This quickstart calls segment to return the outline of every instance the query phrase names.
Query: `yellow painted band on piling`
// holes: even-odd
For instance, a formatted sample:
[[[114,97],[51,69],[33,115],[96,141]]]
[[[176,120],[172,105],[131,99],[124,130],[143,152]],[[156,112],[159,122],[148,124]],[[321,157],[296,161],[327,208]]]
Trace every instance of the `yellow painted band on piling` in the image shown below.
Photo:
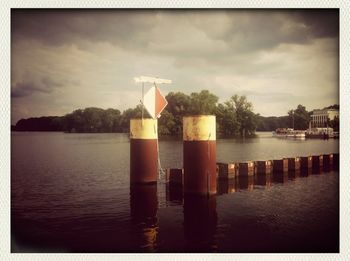
[[[215,116],[211,115],[201,115],[199,116],[192,116],[184,117],[183,120],[183,140],[186,141],[205,141],[212,140],[210,141],[216,140],[216,120]]]
[[[130,138],[133,139],[157,139],[158,135],[157,134],[157,120],[155,119],[131,119],[130,122]]]

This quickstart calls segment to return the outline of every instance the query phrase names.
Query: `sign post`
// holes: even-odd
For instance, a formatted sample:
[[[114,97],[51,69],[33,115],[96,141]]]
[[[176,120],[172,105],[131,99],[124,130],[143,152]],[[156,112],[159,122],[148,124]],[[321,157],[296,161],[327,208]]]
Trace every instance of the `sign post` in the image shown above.
[[[157,86],[157,84],[167,84],[171,83],[171,80],[157,78],[145,76],[134,77],[135,83],[142,83],[142,119],[130,119],[130,173],[131,177],[130,179],[131,183],[151,183],[157,181],[157,169],[159,174],[164,172],[161,167],[159,155],[158,133],[157,126],[157,121],[167,104],[165,97],[161,94],[160,90]],[[152,118],[153,119],[144,119],[143,114],[144,107],[146,109]],[[150,83],[154,85],[145,93],[144,91],[145,83]]]

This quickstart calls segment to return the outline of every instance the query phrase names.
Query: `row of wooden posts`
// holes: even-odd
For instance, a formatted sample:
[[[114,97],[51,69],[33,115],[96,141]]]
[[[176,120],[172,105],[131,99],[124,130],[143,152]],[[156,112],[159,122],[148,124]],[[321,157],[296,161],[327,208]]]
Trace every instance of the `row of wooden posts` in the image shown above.
[[[219,162],[216,165],[216,177],[220,180],[227,180],[234,179],[237,177],[247,177],[257,175],[265,175],[275,173],[283,173],[299,171],[306,171],[311,170],[318,171],[323,170],[328,171],[335,170],[339,170],[339,153],[335,153],[333,154],[329,154],[287,158],[262,161],[253,161],[225,163]],[[171,168],[166,170],[166,182],[172,185],[183,185],[184,177],[184,170],[180,168]]]

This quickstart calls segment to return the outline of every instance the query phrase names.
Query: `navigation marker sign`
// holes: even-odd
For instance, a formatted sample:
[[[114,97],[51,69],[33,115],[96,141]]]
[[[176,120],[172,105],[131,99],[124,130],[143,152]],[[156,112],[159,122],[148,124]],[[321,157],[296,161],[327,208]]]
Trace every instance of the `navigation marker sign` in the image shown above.
[[[154,120],[161,116],[161,113],[168,103],[167,102],[165,98],[161,93],[159,89],[156,84],[168,84],[172,83],[172,81],[167,79],[163,79],[155,77],[144,76],[140,76],[138,77],[134,77],[135,82],[138,83],[142,83],[142,102],[143,108],[147,108],[146,109]],[[144,83],[152,83],[155,85],[148,90],[148,91],[144,96]],[[143,111],[142,114],[143,116]]]
[[[156,86],[152,86],[144,96],[143,99],[143,104],[146,109],[149,113],[153,119],[159,118],[161,115],[161,113],[168,103],[167,102],[165,98],[160,92],[159,87],[158,89]]]
[[[142,83],[142,117],[141,126],[143,126],[143,112],[145,107],[148,112],[153,119],[156,119],[160,117],[161,113],[168,103],[165,98],[161,93],[156,84],[169,84],[173,81],[167,79],[163,79],[155,77],[141,76],[139,77],[134,77],[135,83]],[[161,166],[159,154],[159,150],[158,139],[157,140],[157,147],[158,161],[159,179],[161,174],[165,175],[165,173]],[[153,83],[154,85],[148,90],[146,94],[144,94],[144,87],[145,83]],[[153,131],[157,134],[156,130]]]

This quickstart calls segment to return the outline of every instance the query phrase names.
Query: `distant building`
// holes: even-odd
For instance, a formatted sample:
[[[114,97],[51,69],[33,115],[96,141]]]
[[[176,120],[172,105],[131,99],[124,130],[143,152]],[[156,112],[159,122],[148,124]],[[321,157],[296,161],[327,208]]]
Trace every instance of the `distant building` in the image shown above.
[[[328,119],[330,120],[334,120],[335,117],[339,117],[339,110],[335,109],[325,109],[321,110],[313,110],[313,114],[311,116],[311,127],[315,128],[318,127],[327,127],[327,123]]]

